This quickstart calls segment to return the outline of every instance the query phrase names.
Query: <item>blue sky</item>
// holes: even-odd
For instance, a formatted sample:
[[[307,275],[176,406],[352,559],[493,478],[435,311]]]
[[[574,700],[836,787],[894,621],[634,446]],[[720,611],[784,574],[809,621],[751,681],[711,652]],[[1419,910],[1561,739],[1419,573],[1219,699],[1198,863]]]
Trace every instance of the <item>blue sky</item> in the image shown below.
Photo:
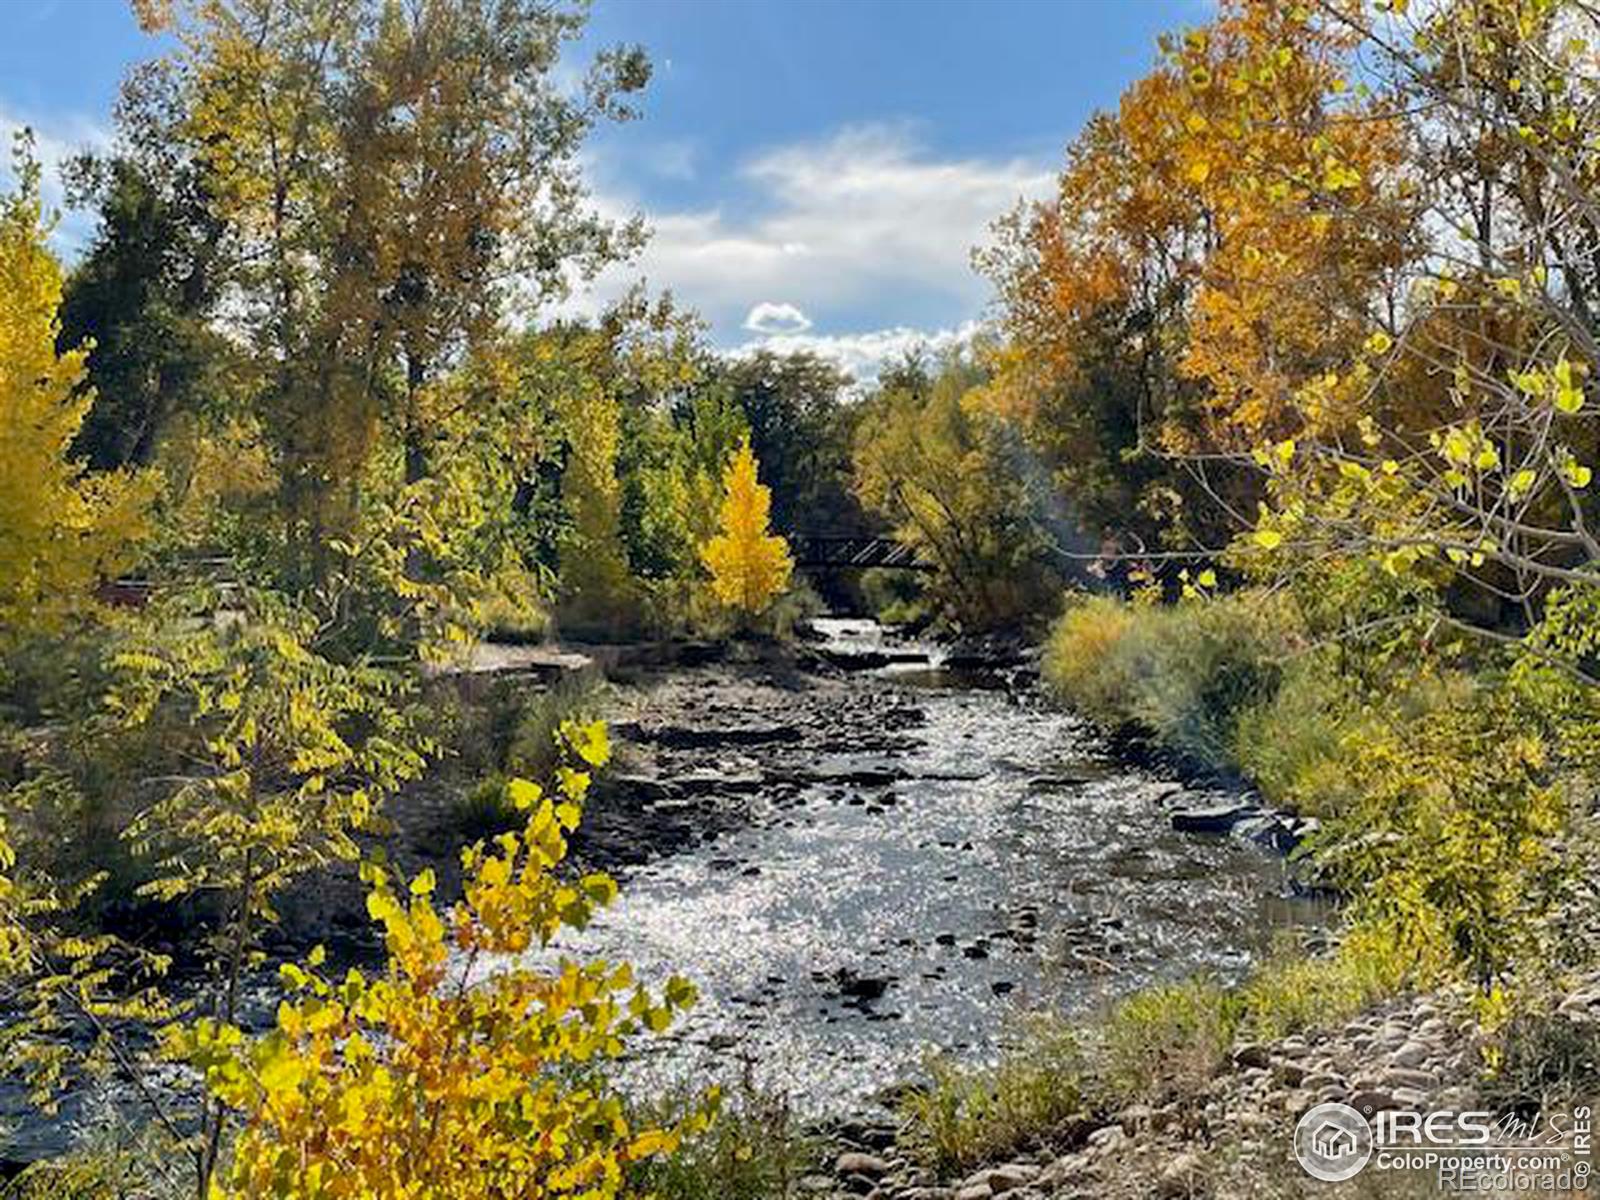
[[[969,252],[993,220],[1022,197],[1044,195],[1066,144],[1094,109],[1114,104],[1121,89],[1151,66],[1157,33],[1205,19],[1205,0],[595,0],[590,30],[577,54],[620,40],[644,43],[657,68],[640,121],[599,134],[588,151],[596,201],[607,212],[643,211],[655,233],[641,260],[603,278],[573,306],[589,311],[641,276],[705,314],[719,345],[813,346],[867,375],[876,361],[920,337],[949,340],[982,315],[989,289],[968,267]],[[7,0],[8,31],[0,46],[0,127],[33,124],[48,160],[109,138],[116,87],[125,68],[155,48],[136,28],[124,0]],[[75,216],[62,229],[64,247],[82,242],[89,219]]]

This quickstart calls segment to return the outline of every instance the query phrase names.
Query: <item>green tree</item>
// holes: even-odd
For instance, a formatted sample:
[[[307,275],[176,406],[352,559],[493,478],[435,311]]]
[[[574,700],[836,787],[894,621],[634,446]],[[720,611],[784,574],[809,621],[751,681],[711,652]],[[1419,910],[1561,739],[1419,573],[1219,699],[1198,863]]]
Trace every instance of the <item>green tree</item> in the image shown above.
[[[895,373],[886,387],[864,402],[854,456],[854,484],[862,503],[892,526],[895,536],[937,567],[930,589],[943,614],[967,630],[987,630],[1026,622],[1047,611],[1059,581],[1051,569],[1052,547],[1042,516],[1048,515],[1051,501],[1047,484],[1027,471],[1028,457],[1017,432],[982,403],[980,387],[987,374],[969,361],[958,358],[947,361],[932,378],[914,370]]]
[[[96,395],[74,447],[97,469],[152,463],[159,442],[175,416],[219,408],[228,353],[226,340],[209,326],[221,286],[222,227],[210,211],[193,171],[169,168],[165,180],[131,154],[106,161],[82,160],[75,168],[79,197],[96,204],[100,225],[84,257],[67,278],[61,309],[61,349],[87,346],[87,379]]]
[[[233,595],[226,620],[215,617],[213,596],[180,594],[151,611],[143,627],[116,648],[111,664],[117,676],[107,701],[112,715],[128,727],[157,722],[175,738],[171,756],[182,766],[160,780],[161,794],[134,819],[123,836],[155,865],[156,875],[140,890],[162,902],[198,895],[213,904],[220,915],[214,942],[208,949],[213,984],[212,1011],[226,1024],[238,1017],[243,975],[262,929],[275,918],[274,899],[289,882],[311,869],[359,858],[355,835],[370,826],[388,795],[421,773],[432,744],[418,733],[404,707],[408,680],[368,664],[337,664],[314,651],[315,624],[311,617],[272,593],[244,590]],[[223,1109],[214,1103],[205,1110],[196,1156],[202,1196],[222,1151]]]
[[[851,440],[855,423],[855,409],[846,399],[849,377],[825,359],[808,352],[780,354],[764,350],[726,364],[720,379],[744,414],[754,453],[767,470],[775,527],[783,531],[858,532],[868,524],[849,486]]]

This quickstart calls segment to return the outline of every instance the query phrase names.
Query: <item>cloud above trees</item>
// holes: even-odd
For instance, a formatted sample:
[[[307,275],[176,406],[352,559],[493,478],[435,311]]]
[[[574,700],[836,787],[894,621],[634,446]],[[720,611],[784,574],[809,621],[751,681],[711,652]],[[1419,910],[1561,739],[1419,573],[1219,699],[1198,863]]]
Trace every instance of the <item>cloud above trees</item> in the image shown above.
[[[729,179],[739,201],[698,209],[651,211],[600,172],[599,204],[616,215],[642,210],[653,233],[639,260],[604,276],[577,303],[596,308],[642,277],[652,289],[670,289],[683,303],[704,313],[724,344],[739,330],[815,349],[859,368],[874,361],[877,348],[894,351],[918,339],[944,344],[962,336],[961,325],[980,314],[990,287],[969,265],[972,248],[986,241],[991,223],[1022,200],[1049,196],[1056,178],[1049,162],[1030,158],[942,157],[931,152],[906,125],[874,124],[849,127],[826,137],[769,148],[739,162]],[[931,311],[943,313],[931,329],[917,329],[917,315]]]

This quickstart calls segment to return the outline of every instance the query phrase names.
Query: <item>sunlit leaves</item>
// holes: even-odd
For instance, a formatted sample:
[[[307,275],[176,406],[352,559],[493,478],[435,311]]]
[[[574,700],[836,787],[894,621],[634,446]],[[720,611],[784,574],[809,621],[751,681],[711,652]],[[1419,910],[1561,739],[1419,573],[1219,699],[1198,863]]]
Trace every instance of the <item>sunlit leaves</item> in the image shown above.
[[[720,512],[720,532],[706,543],[700,554],[711,575],[714,592],[723,604],[751,618],[763,612],[787,587],[794,565],[784,538],[769,533],[770,489],[759,483],[757,462],[747,439],[726,467],[723,478],[724,496]]]
[[[531,813],[523,827],[464,853],[465,896],[443,911],[431,899],[438,882],[426,871],[397,896],[382,869],[369,867],[369,912],[384,931],[389,963],[374,980],[352,970],[341,981],[320,975],[317,961],[283,969],[290,995],[280,1004],[273,1032],[252,1040],[233,1028],[205,1020],[172,1037],[168,1049],[202,1070],[210,1091],[241,1112],[245,1123],[219,1197],[342,1198],[360,1200],[425,1195],[443,1200],[605,1198],[620,1194],[629,1164],[674,1150],[685,1135],[704,1127],[716,1108],[715,1094],[671,1127],[635,1128],[596,1068],[638,1034],[662,1032],[696,997],[691,983],[671,977],[658,998],[637,984],[628,966],[560,960],[538,967],[510,957],[546,943],[561,928],[581,925],[617,893],[610,879],[592,874],[569,886],[552,875],[565,857],[572,791],[557,803],[529,784],[518,790]],[[605,733],[598,727],[567,726],[562,737],[593,768],[607,761]]]
[[[18,141],[17,162],[18,192],[0,195],[0,273],[5,298],[0,303],[0,410],[4,415],[4,431],[0,438],[0,641],[28,630],[48,630],[91,606],[94,586],[129,562],[149,528],[148,513],[160,481],[152,472],[87,473],[70,449],[94,398],[84,384],[85,348],[57,353],[63,271],[46,244],[47,229],[38,189],[39,169],[31,157],[31,141]]]

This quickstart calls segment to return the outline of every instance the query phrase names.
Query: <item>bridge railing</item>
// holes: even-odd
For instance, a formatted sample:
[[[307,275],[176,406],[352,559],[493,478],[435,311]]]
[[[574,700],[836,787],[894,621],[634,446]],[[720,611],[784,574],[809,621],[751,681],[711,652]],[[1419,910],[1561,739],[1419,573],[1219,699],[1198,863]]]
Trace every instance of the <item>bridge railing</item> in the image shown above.
[[[894,569],[916,571],[932,571],[935,565],[920,558],[915,549],[887,536],[798,533],[788,536],[791,552],[797,566],[812,569]]]

